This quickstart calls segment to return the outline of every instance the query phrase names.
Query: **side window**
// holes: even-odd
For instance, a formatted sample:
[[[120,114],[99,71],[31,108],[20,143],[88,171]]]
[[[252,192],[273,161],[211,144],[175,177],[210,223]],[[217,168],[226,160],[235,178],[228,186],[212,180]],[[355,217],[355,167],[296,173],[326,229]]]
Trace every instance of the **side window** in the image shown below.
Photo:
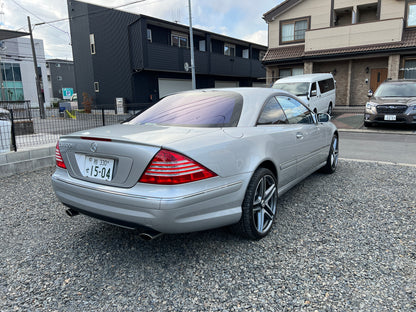
[[[311,98],[312,96],[316,96],[317,94],[316,82],[313,82],[311,86],[310,94]]]
[[[306,108],[303,104],[293,98],[286,96],[278,96],[277,99],[280,105],[283,109],[288,120],[289,124],[297,124],[301,123],[305,124],[313,124],[314,120],[313,116],[310,110]]]
[[[267,102],[264,106],[261,113],[257,123],[259,125],[281,124],[287,124],[288,122],[284,113],[282,109],[277,100],[274,97],[267,101]]]
[[[330,78],[331,79],[327,79],[319,81],[319,86],[321,93],[325,93],[334,89],[334,80]]]

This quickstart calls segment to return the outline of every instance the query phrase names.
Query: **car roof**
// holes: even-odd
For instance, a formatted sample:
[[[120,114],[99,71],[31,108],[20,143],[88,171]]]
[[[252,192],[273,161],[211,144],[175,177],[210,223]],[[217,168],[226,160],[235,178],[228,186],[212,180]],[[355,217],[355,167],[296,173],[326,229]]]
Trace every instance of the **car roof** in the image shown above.
[[[318,74],[310,74],[298,75],[282,78],[276,81],[275,84],[277,83],[286,82],[310,82],[315,81],[319,79],[324,79],[333,78],[332,74],[328,73],[320,73]]]

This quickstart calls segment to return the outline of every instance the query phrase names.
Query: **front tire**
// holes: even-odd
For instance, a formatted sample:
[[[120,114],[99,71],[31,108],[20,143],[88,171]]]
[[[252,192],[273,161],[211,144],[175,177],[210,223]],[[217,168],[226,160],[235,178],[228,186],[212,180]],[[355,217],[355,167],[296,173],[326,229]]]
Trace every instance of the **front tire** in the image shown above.
[[[266,236],[271,230],[277,209],[277,181],[275,176],[269,169],[263,168],[259,168],[253,175],[249,183],[242,206],[242,216],[239,222],[233,227],[237,232],[243,236],[250,239],[257,240]]]
[[[339,150],[339,142],[338,135],[336,134],[335,133],[332,139],[329,153],[326,164],[321,170],[325,173],[331,174],[335,172],[338,164]]]

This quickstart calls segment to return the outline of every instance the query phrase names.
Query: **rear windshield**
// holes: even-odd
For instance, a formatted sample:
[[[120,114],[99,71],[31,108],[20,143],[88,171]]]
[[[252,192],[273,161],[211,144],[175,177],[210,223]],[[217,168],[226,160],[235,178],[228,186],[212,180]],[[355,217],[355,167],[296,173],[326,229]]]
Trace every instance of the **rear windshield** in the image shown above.
[[[309,94],[309,82],[286,83],[278,83],[278,82],[273,85],[273,88],[283,90],[293,94],[297,96],[305,96]]]
[[[127,123],[130,124],[139,124],[143,125],[148,124],[175,126],[204,127],[233,127],[237,126],[241,113],[243,102],[243,98],[240,94],[230,91],[213,91],[197,91],[180,93],[165,97],[153,106]]]
[[[416,97],[416,83],[382,83],[378,88],[374,94],[374,96],[379,97]]]

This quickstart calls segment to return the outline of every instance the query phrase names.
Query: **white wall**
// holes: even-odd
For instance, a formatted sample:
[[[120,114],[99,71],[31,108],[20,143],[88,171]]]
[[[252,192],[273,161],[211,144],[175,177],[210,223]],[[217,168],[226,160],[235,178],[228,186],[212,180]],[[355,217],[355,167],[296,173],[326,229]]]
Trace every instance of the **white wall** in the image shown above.
[[[32,107],[39,107],[37,94],[35,73],[32,55],[30,40],[29,38],[15,38],[11,39],[5,40],[5,50],[0,51],[1,61],[3,63],[11,63],[20,64],[24,96],[25,100],[29,100]],[[45,107],[49,107],[51,104],[51,98],[47,78],[47,72],[43,41],[39,39],[34,39],[38,67],[41,67],[43,87],[45,99]]]

